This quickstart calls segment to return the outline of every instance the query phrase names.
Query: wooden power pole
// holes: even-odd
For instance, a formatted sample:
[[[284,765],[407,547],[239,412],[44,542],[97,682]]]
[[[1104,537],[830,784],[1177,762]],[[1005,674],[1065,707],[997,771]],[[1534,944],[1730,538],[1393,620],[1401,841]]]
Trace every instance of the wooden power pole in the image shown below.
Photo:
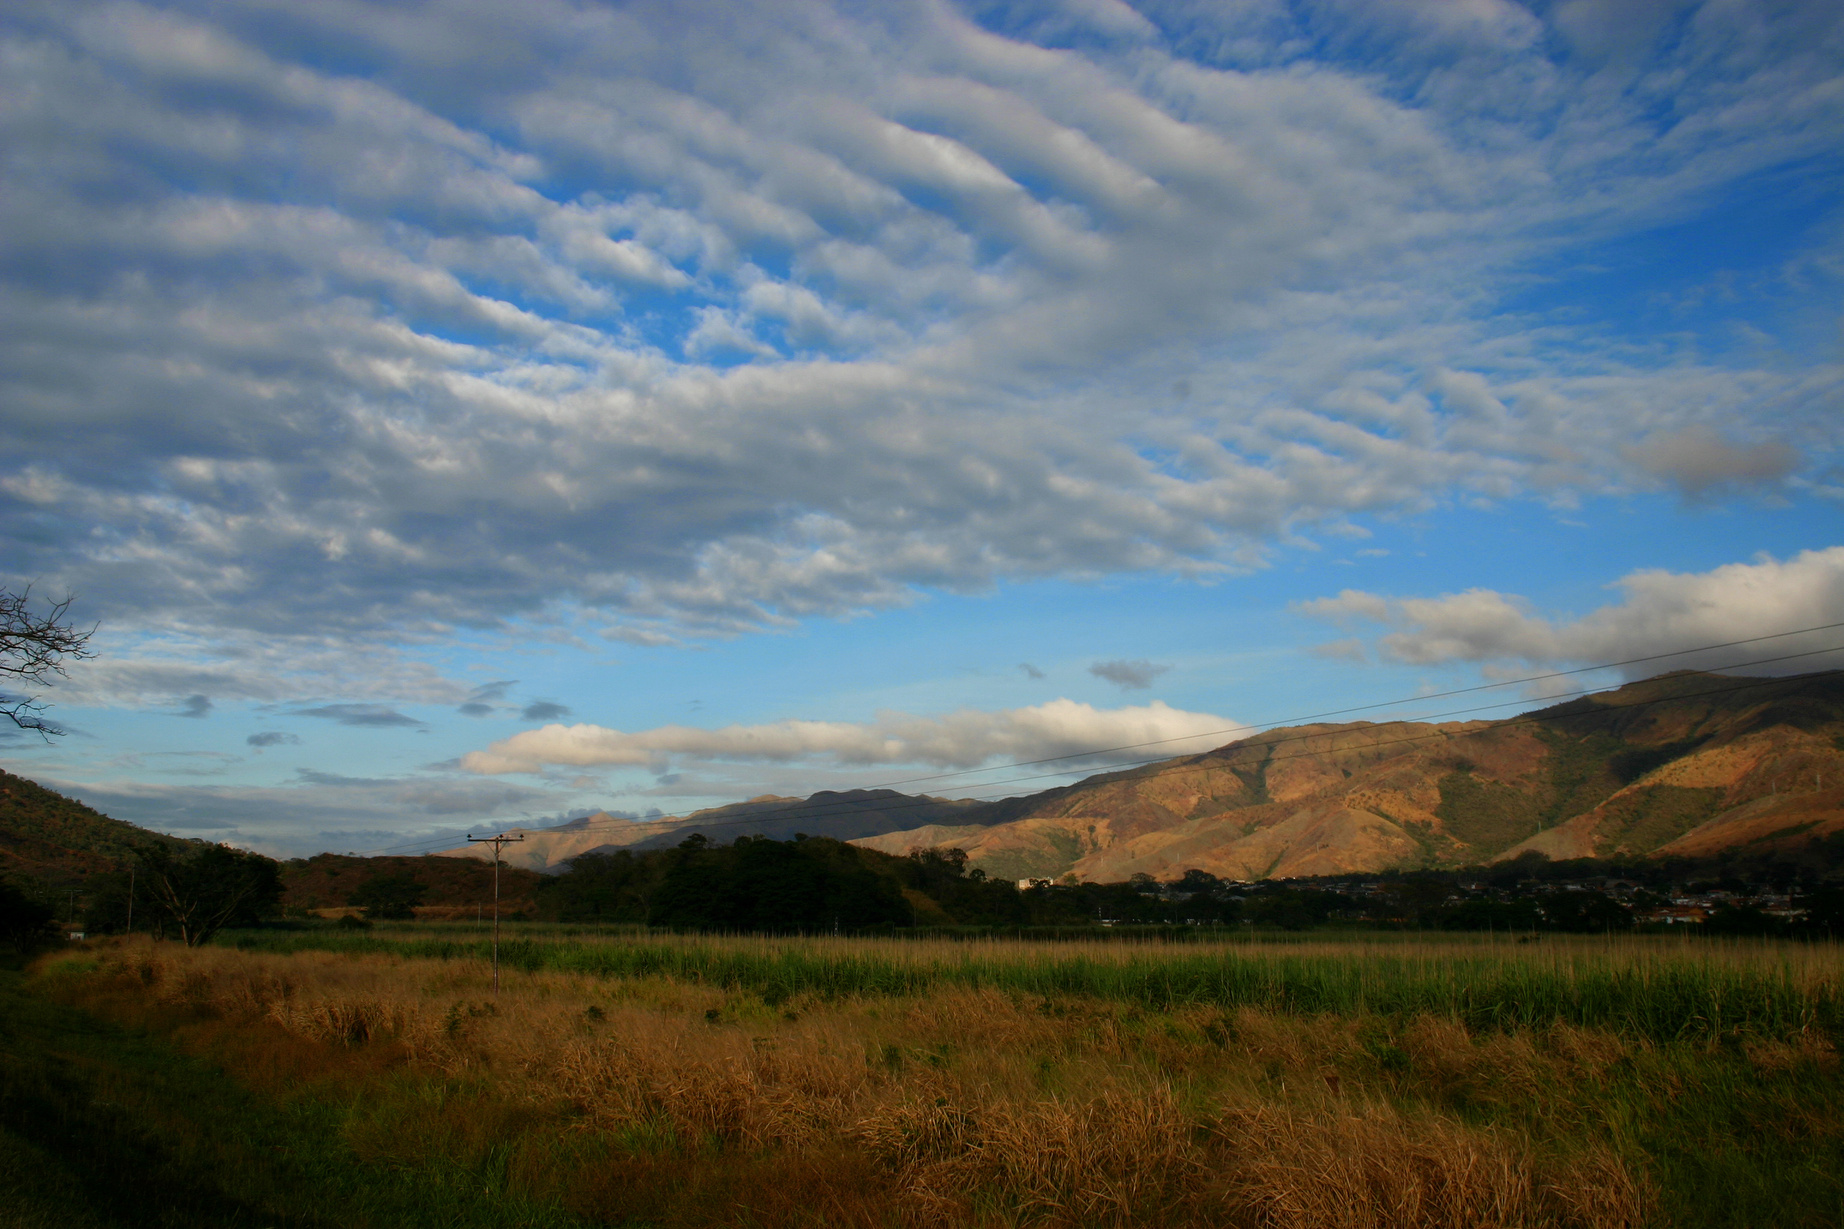
[[[504,844],[523,841],[524,835],[508,835],[503,833],[491,837],[475,838],[469,834],[467,838],[470,843],[492,844],[494,852],[494,923],[492,949],[493,988],[496,998],[499,993],[499,941],[500,921],[499,910],[500,854]]]

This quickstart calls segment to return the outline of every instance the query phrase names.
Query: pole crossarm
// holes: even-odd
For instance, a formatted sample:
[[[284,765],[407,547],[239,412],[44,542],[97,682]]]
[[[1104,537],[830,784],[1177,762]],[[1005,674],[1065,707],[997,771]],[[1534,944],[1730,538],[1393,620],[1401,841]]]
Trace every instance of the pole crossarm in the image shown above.
[[[469,834],[467,840],[471,843],[492,844],[494,853],[494,917],[492,971],[494,993],[497,999],[499,992],[499,932],[500,922],[499,909],[501,852],[505,844],[521,842],[526,838],[523,834],[511,835],[502,833],[493,836],[476,838]]]

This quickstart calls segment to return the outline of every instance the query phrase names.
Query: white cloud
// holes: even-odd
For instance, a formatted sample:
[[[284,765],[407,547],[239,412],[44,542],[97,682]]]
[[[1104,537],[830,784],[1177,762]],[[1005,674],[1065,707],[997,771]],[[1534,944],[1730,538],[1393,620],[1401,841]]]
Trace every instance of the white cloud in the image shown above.
[[[1383,621],[1390,617],[1390,604],[1387,599],[1363,591],[1346,589],[1335,597],[1309,600],[1298,604],[1297,608],[1301,613],[1342,623],[1355,619],[1365,619],[1373,621]]]
[[[492,17],[459,0],[403,9],[305,5],[286,35],[254,0],[190,15],[132,3],[35,6],[0,21],[8,190],[0,199],[0,522],[12,574],[76,591],[111,624],[273,640],[301,657],[192,686],[171,678],[157,699],[300,696],[285,676],[332,671],[313,692],[359,702],[318,637],[381,644],[592,609],[616,637],[659,643],[901,603],[923,588],[975,590],[1005,579],[1157,571],[1200,576],[1259,565],[1288,535],[1455,498],[1569,497],[1667,481],[1701,498],[1774,483],[1836,455],[1843,371],[1833,357],[1712,358],[1697,347],[1610,342],[1568,316],[1503,315],[1507,292],[1548,278],[1562,241],[1602,242],[1680,218],[1766,167],[1794,165],[1843,145],[1835,6],[1796,3],[1770,17],[1715,3],[1654,50],[1645,19],[1578,2],[1556,18],[1594,56],[1578,64],[1526,8],[1490,0],[1459,5],[1229,6],[1188,16],[1182,38],[1113,0],[1042,6],[977,23],[949,5],[716,4],[690,20],[677,7],[517,6]],[[1819,304],[1835,286],[1835,261],[1810,260],[1785,284]],[[368,81],[306,61],[297,40],[351,48]],[[119,694],[156,695],[153,663],[106,673]]]
[[[1844,665],[1844,628],[1784,635],[1844,622],[1844,546],[1805,551],[1783,562],[1764,555],[1752,562],[1723,565],[1706,573],[1633,572],[1616,583],[1623,599],[1574,619],[1550,619],[1538,613],[1528,599],[1481,588],[1434,598],[1387,598],[1357,590],[1299,605],[1301,614],[1344,622],[1362,618],[1396,627],[1378,641],[1384,657],[1411,664],[1520,661],[1534,666],[1645,660],[1624,668],[1628,677],[1642,677],[1672,668],[1734,668],[1780,674]],[[1330,655],[1351,656],[1349,639],[1321,649]],[[1705,648],[1759,637],[1773,637],[1752,644]]]
[[[1108,710],[1060,698],[1039,706],[992,712],[964,710],[932,718],[891,712],[867,723],[792,720],[709,730],[674,725],[631,733],[591,724],[551,725],[520,733],[462,757],[461,767],[482,774],[538,772],[546,766],[647,766],[662,770],[672,756],[701,760],[779,763],[809,761],[838,765],[927,764],[945,768],[972,768],[995,761],[1018,762],[1077,755],[1090,762],[1201,752],[1246,735],[1250,729],[1220,716],[1174,709],[1161,702]]]

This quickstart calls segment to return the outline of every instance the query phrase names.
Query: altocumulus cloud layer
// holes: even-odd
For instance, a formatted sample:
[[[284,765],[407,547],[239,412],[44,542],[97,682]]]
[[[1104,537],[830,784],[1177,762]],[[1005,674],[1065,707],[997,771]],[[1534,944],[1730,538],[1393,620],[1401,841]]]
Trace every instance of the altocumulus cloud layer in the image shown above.
[[[1690,497],[1821,481],[1838,433],[1839,366],[1714,347],[1679,353],[1503,306],[1512,289],[1557,280],[1571,250],[1661,225],[1765,168],[1819,164],[1844,147],[1841,16],[1835,4],[1509,4],[1041,4],[978,21],[951,3],[409,4],[14,2],[0,16],[6,194],[0,197],[0,521],[12,576],[82,593],[88,615],[144,636],[137,655],[88,670],[72,700],[132,703],[194,695],[268,703],[335,693],[342,702],[487,704],[390,647],[523,620],[657,643],[905,602],[919,589],[977,590],[1005,578],[1246,569],[1286,537],[1453,498],[1572,497],[1666,485]],[[1788,257],[1786,293],[1830,294],[1839,270],[1824,252]],[[1491,655],[1399,643],[1400,656]]]

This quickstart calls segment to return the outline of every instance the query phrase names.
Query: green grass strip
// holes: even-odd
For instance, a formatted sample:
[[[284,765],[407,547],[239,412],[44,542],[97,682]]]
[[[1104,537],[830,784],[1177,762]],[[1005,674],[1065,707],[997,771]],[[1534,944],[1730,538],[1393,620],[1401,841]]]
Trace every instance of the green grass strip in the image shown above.
[[[1393,954],[1386,948],[1339,954],[1306,954],[1238,945],[1203,951],[1188,947],[1100,959],[1078,954],[1004,953],[969,944],[952,957],[893,959],[876,951],[846,952],[835,946],[697,941],[544,941],[520,938],[501,943],[502,966],[524,972],[556,971],[610,978],[662,977],[754,992],[773,1002],[804,994],[827,998],[857,995],[911,996],[943,988],[989,989],[1033,996],[1084,996],[1129,1002],[1160,1010],[1183,1005],[1254,1008],[1300,1014],[1434,1014],[1452,1017],[1475,1029],[1514,1031],[1559,1023],[1612,1029],[1658,1041],[1745,1033],[1779,1039],[1813,1028],[1844,1042],[1844,1010],[1835,983],[1806,981],[1764,954],[1760,960],[1556,958],[1547,955]],[[489,959],[488,941],[307,932],[247,932],[232,939],[240,947],[275,952],[315,950],[386,953],[414,959]]]

